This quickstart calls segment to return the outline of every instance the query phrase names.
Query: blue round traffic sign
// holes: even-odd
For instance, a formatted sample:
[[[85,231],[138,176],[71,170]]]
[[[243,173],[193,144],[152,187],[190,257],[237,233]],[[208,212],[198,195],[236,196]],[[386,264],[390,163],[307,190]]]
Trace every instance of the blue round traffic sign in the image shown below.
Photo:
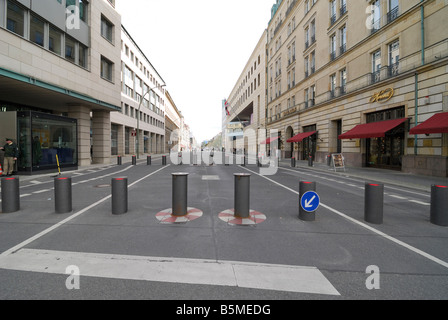
[[[307,212],[313,212],[317,210],[320,204],[320,198],[318,194],[316,192],[312,191],[307,191],[302,197],[300,203],[303,210]]]

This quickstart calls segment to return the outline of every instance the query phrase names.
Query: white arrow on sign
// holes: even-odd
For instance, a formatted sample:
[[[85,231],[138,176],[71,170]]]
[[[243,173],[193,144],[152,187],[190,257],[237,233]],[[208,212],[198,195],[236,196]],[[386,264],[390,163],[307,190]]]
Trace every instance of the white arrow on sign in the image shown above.
[[[305,200],[305,208],[310,208],[312,207],[311,203],[315,200],[316,196],[313,196],[309,201]]]

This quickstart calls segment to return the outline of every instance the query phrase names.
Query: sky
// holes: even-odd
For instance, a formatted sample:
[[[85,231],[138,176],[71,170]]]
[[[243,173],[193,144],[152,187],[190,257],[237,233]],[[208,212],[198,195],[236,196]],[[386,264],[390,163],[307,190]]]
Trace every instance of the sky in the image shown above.
[[[174,102],[183,115],[198,143],[212,138],[221,131],[222,115],[222,100],[228,98],[251,55],[269,22],[271,9],[276,0],[197,0],[193,1],[181,0],[116,0],[116,7],[122,18],[122,23],[166,83]]]

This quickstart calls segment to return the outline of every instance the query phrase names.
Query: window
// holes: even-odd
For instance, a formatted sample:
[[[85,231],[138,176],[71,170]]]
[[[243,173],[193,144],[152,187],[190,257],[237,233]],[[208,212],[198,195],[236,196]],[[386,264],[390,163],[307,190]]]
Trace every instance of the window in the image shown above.
[[[330,76],[330,96],[331,98],[335,97],[336,83],[336,74],[334,74]]]
[[[395,41],[389,45],[389,76],[393,76],[398,74],[399,59],[400,55],[399,48],[399,40]]]
[[[336,34],[333,34],[330,38],[330,60],[333,61],[336,57]]]
[[[111,42],[113,42],[113,24],[108,21],[103,15],[101,18],[101,35],[106,39]]]
[[[49,32],[49,50],[59,55],[61,55],[62,51],[61,50],[62,40],[61,42],[62,37],[62,33],[55,28],[51,26],[50,25]]]
[[[101,77],[107,80],[112,81],[113,81],[113,63],[104,57],[101,57]]]
[[[66,35],[65,44],[65,58],[70,61],[74,63],[75,63],[75,54],[76,56],[75,49],[75,41],[69,37],[67,36]]]
[[[81,44],[77,44],[79,45],[79,66],[84,67],[82,68],[87,68],[87,58],[88,48],[85,46]]]
[[[43,47],[44,45],[44,22],[39,19],[33,15],[31,15],[30,24],[30,41],[31,41]]]
[[[378,50],[372,54],[372,83],[374,83],[380,81],[381,60],[381,50]]]
[[[340,30],[340,41],[341,45],[340,46],[340,54],[343,54],[346,50],[347,33],[347,29],[345,24]]]
[[[304,69],[305,71],[305,77],[306,79],[309,75],[309,60],[308,56],[306,56],[304,61],[305,63]]]
[[[23,37],[24,35],[24,19],[25,11],[20,7],[11,1],[7,1],[7,29]]]
[[[398,17],[399,11],[399,1],[397,0],[388,0],[388,7],[387,22],[389,23],[393,21]]]
[[[346,89],[347,77],[346,69],[344,69],[340,71],[340,92],[341,94],[345,94],[346,93]]]
[[[330,3],[330,24],[333,25],[336,21],[336,0],[331,0]]]
[[[315,71],[315,54],[314,50],[311,54],[311,73],[312,75]]]
[[[341,16],[345,14],[347,11],[347,7],[346,0],[340,0],[340,14]]]
[[[85,22],[87,22],[88,5],[88,1],[84,0],[79,0],[79,11],[80,19]]]
[[[372,33],[375,32],[380,29],[381,23],[380,25],[381,13],[380,0],[376,0],[374,1],[373,1],[371,5],[372,5],[371,18],[372,16],[371,27],[371,31]]]

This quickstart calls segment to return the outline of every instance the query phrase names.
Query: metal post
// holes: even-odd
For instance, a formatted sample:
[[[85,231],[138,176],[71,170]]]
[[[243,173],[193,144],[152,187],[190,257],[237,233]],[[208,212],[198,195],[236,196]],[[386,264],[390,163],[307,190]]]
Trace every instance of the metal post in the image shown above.
[[[63,177],[59,178],[55,178],[54,181],[55,208],[55,213],[61,214],[68,213],[72,211],[72,183],[71,178]]]
[[[312,167],[313,165],[313,160],[312,155],[309,155],[308,160],[308,166]]]
[[[242,166],[246,166],[246,156],[244,155],[242,159]]]
[[[303,221],[315,221],[315,212],[308,212],[303,209],[300,203],[300,201],[305,193],[309,192],[310,191],[316,191],[316,182],[302,181],[301,180],[299,187],[299,197],[300,195],[299,204],[299,219]]]
[[[433,185],[431,189],[431,202],[430,219],[431,223],[440,226],[448,226],[448,186],[437,185]]]
[[[188,193],[188,173],[172,173],[172,216],[183,216],[187,215],[188,211],[187,207]]]
[[[1,180],[2,210],[3,213],[11,213],[16,212],[20,210],[20,199],[19,182],[19,178],[4,178]]]
[[[242,173],[234,173],[235,181],[235,191],[234,203],[235,217],[242,218],[249,218],[250,216],[250,174]]]
[[[295,168],[296,166],[296,161],[295,157],[292,157],[291,160],[291,167]]]
[[[112,214],[117,215],[127,213],[128,209],[128,178],[112,178]]]
[[[366,222],[377,224],[382,224],[383,222],[384,193],[384,184],[366,183],[365,186],[365,211],[364,209],[365,214],[364,218]]]
[[[132,165],[136,165],[136,157],[134,154],[132,157]]]
[[[152,159],[150,155],[148,155],[147,158],[147,164],[149,167],[152,163]]]
[[[162,157],[162,164],[164,167],[167,163],[166,157],[164,154]]]
[[[117,165],[122,165],[122,157],[121,156],[117,156]]]

